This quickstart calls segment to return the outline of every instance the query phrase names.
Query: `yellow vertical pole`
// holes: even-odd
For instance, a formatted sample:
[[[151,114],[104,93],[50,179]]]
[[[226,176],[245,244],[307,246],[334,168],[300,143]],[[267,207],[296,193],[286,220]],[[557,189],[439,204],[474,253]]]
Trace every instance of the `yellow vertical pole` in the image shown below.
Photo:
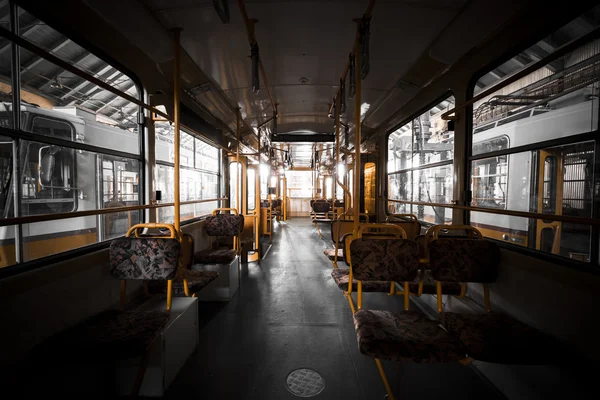
[[[262,212],[261,207],[261,181],[261,142],[261,130],[262,129],[258,128],[258,148],[257,146],[258,161],[257,178],[258,182],[257,197],[258,198],[257,203],[255,210],[256,215],[255,222],[255,232],[256,249],[258,253],[258,263],[260,266],[260,261],[262,256],[260,251],[261,225],[261,216]]]
[[[351,194],[346,185],[341,180],[339,175],[340,153],[341,152],[340,135],[340,99],[337,97],[336,108],[336,163],[335,178],[337,183],[342,189],[348,199],[351,199]],[[344,205],[344,212],[348,207],[347,203]],[[335,197],[334,195],[333,205],[335,205]]]
[[[236,174],[236,206],[237,210],[241,213],[241,195],[239,191],[239,185],[241,178],[240,174],[241,170],[239,163],[240,139],[240,109],[238,106],[236,114],[236,137],[237,141],[236,152],[236,164],[235,168]]]
[[[174,228],[179,234],[180,228],[180,36],[181,28],[173,28],[174,38]]]
[[[355,116],[356,120],[355,125],[355,146],[354,169],[354,178],[353,211],[354,226],[353,227],[353,236],[356,237],[359,229],[360,200],[360,158],[361,130],[361,91],[360,64],[361,60],[360,55],[361,51],[360,40],[358,37],[356,44],[355,59],[356,87],[355,102]]]

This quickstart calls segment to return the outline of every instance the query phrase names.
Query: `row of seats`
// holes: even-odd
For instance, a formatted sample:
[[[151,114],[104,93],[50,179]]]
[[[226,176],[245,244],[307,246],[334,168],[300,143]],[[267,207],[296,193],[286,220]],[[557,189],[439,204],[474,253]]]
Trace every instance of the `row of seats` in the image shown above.
[[[239,215],[235,209],[217,209],[207,219],[204,226],[205,232],[211,238],[209,248],[195,253],[193,236],[177,232],[171,224],[140,224],[130,228],[125,237],[112,240],[109,249],[110,276],[121,282],[121,292],[120,309],[110,309],[95,315],[80,323],[45,340],[32,350],[30,358],[34,364],[59,366],[109,365],[118,360],[125,360],[138,357],[140,361],[135,381],[131,389],[131,395],[138,396],[143,380],[147,365],[150,346],[166,326],[171,317],[172,296],[186,296],[193,297],[220,276],[217,271],[202,270],[203,265],[232,263],[240,252],[237,238],[243,227],[243,215]],[[140,307],[148,298],[139,299],[126,303],[127,283],[131,280],[144,280],[144,291],[147,296],[153,295],[166,296],[166,302],[164,311],[149,311]],[[159,230],[158,234],[143,233],[150,229]],[[233,240],[233,245],[228,245],[229,240]]]
[[[545,364],[560,361],[567,353],[558,341],[505,314],[492,312],[488,284],[495,282],[498,275],[500,252],[495,242],[486,241],[477,229],[467,226],[434,226],[423,235],[410,237],[400,224],[362,224],[356,236],[346,242],[348,269],[333,268],[332,277],[348,299],[352,312],[360,352],[375,359],[389,398],[394,398],[380,360],[422,363],[459,362],[466,365],[475,360],[497,363],[522,364]],[[478,283],[483,285],[485,312],[481,314],[467,314],[444,311],[442,300],[444,293],[464,297],[467,283]],[[385,292],[389,295],[403,295],[405,313],[363,308],[363,292]],[[429,293],[437,295],[438,319],[434,320],[419,312],[410,311],[410,297]],[[355,290],[357,294],[357,303],[355,307],[352,295]]]

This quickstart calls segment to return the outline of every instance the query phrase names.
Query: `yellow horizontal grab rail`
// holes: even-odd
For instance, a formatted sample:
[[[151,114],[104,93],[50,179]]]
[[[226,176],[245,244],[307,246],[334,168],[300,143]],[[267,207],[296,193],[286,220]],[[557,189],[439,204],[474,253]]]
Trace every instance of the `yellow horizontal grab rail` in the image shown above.
[[[237,209],[235,208],[218,208],[214,210],[213,209],[212,215],[217,215],[219,211],[233,211],[234,215],[238,215],[239,214]]]
[[[174,226],[170,224],[158,223],[140,223],[142,224],[137,224],[130,228],[127,232],[126,237],[130,237],[132,233],[136,232],[135,233],[136,237],[140,237],[138,231],[142,229],[167,229],[171,232],[169,238],[179,239],[179,236]],[[166,238],[168,237],[160,235],[161,238]]]
[[[110,214],[120,212],[135,211],[149,209],[154,209],[174,206],[174,203],[162,203],[160,204],[156,204],[129,206],[109,208],[93,210],[79,211],[64,213],[48,214],[44,214],[32,216],[16,217],[0,219],[0,226],[8,226],[20,224],[27,224],[48,221],[63,219]],[[208,199],[187,201],[179,203],[182,205],[202,203],[225,200],[228,198],[216,198],[214,199]]]
[[[467,206],[442,203],[434,203],[410,201],[398,200],[388,198],[387,202],[394,202],[404,204],[421,205],[439,207],[443,207],[453,209],[460,209],[469,211],[482,212],[494,214],[514,216],[527,218],[548,220],[562,222],[566,222],[584,225],[600,225],[600,219],[577,217],[559,215],[517,211],[492,209],[480,207]]]
[[[357,233],[357,238],[361,238],[365,230],[370,229],[391,229],[397,231],[395,235],[399,238],[406,239],[407,235],[405,230],[399,226],[391,224],[381,223],[365,223],[360,226]]]

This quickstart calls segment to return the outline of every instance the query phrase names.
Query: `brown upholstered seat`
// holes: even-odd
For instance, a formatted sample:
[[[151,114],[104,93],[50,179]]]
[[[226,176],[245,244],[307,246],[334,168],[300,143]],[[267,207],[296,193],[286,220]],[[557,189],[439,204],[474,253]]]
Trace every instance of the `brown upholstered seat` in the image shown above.
[[[353,317],[360,352],[371,357],[393,361],[405,361],[419,363],[429,363],[458,361],[466,357],[464,348],[446,332],[438,326],[438,322],[430,319],[421,313],[395,313],[384,310],[367,310],[363,309],[357,311]]]
[[[343,291],[347,291],[349,282],[349,269],[345,268],[334,268],[331,273],[331,275],[335,282],[338,287]],[[390,292],[390,282],[382,281],[364,281],[361,289],[365,292]],[[353,290],[356,290],[358,284],[358,280],[353,280]]]
[[[236,255],[236,251],[232,249],[226,249],[220,248],[218,249],[206,249],[195,253],[194,258],[194,263],[199,264],[226,264],[230,263],[234,260]]]

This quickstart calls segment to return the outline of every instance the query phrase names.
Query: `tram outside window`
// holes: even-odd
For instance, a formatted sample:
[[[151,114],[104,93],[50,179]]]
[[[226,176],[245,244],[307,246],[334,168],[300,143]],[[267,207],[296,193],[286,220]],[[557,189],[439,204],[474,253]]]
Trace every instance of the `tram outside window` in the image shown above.
[[[29,50],[12,43],[6,38],[1,39],[3,47],[15,47],[19,55],[20,69],[12,71],[11,50],[0,61],[0,137],[0,205],[3,218],[42,215],[51,216],[61,214],[59,219],[0,227],[0,267],[6,267],[103,241],[124,234],[132,223],[141,222],[141,212],[101,214],[82,217],[65,218],[70,212],[100,210],[119,204],[140,205],[142,183],[140,179],[141,163],[139,125],[137,121],[138,106],[121,96],[106,90],[85,78],[49,61],[44,52],[50,53],[82,72],[111,85],[122,93],[139,98],[140,90],[133,80],[108,62],[94,55],[32,14],[17,7],[16,13],[19,17],[19,29],[9,25],[5,27],[37,47],[37,51]],[[12,111],[15,107],[20,110],[20,125],[14,127]],[[16,105],[8,94],[14,91],[20,92],[21,103]],[[17,80],[12,80],[12,73],[17,71]],[[3,10],[12,9],[11,4]]]
[[[388,200],[412,201],[429,203],[448,204],[452,201],[453,180],[454,132],[450,130],[447,122],[441,119],[441,114],[454,107],[454,97],[450,96],[415,118],[410,122],[393,131],[388,137],[388,161],[387,165],[388,179]],[[420,221],[433,224],[448,224],[452,222],[452,210],[442,206],[416,205],[388,201],[388,213],[408,213],[415,214]]]
[[[593,189],[598,183],[595,161],[598,144],[598,119],[600,87],[598,79],[600,68],[600,39],[592,39],[513,83],[503,86],[473,104],[472,154],[470,158],[472,206],[588,218],[593,218],[592,210],[600,205],[595,203]],[[577,260],[589,262],[596,251],[591,244],[595,228],[585,225],[542,219],[532,219],[470,211],[470,223],[479,228],[486,237]],[[499,76],[513,74],[525,67],[513,60],[534,60],[533,56],[540,47],[536,44],[505,63],[482,75],[475,85],[474,93],[495,85]],[[541,42],[555,44],[550,53],[557,47],[572,41],[599,27],[600,22],[596,20],[593,24],[571,22]],[[590,12],[600,13],[600,5]]]
[[[471,178],[472,205],[480,207],[484,207],[500,209],[506,209],[508,174],[508,155],[502,155],[478,160],[472,163]],[[501,137],[478,143],[473,146],[473,152],[477,151],[480,153],[496,151],[508,148],[508,136]]]

